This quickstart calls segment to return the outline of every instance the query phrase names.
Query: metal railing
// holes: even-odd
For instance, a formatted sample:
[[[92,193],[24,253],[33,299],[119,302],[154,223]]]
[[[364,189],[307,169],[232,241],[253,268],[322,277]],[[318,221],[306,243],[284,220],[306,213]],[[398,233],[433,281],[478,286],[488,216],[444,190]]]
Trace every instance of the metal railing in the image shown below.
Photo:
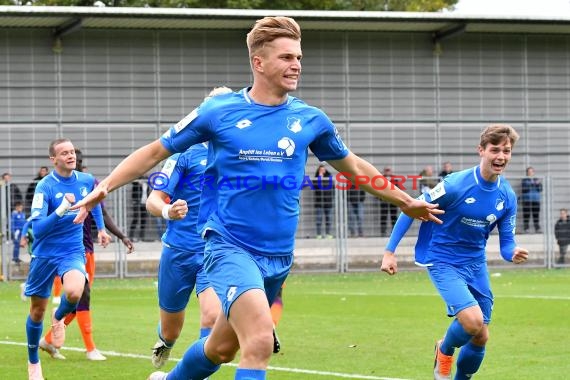
[[[380,227],[385,205],[367,193],[364,204],[363,236],[350,236],[348,225],[350,206],[347,200],[347,191],[333,189],[333,205],[331,215],[331,236],[317,239],[316,224],[317,214],[314,205],[314,193],[309,188],[301,191],[301,211],[296,238],[295,260],[294,271],[322,271],[337,272],[378,270],[391,227],[391,217],[387,218],[387,229],[383,235]],[[162,230],[154,218],[144,211],[140,216],[146,222],[134,224],[137,216],[131,188],[127,185],[110,194],[105,201],[105,206],[117,224],[135,243],[135,254],[127,256],[125,247],[116,239],[114,243],[105,249],[95,246],[98,276],[123,278],[127,277],[156,276],[161,247],[159,236]],[[531,254],[528,266],[551,268],[567,266],[558,262],[558,246],[554,237],[554,227],[560,208],[570,208],[566,198],[570,177],[547,177],[542,177],[543,187],[540,217],[541,233],[521,234],[522,212],[519,204],[517,243],[530,249]],[[11,207],[8,203],[10,188],[2,183],[0,190],[1,267],[4,280],[23,279],[27,276],[29,256],[24,249],[20,249],[21,265],[12,261],[13,242],[10,237]],[[419,223],[415,223],[401,243],[398,250],[399,263],[402,268],[413,269],[413,251]],[[493,233],[489,240],[487,252],[489,265],[507,269],[510,265],[500,258],[497,234]],[[515,191],[520,195],[520,177],[510,177],[509,181]],[[28,184],[15,184],[23,188]]]

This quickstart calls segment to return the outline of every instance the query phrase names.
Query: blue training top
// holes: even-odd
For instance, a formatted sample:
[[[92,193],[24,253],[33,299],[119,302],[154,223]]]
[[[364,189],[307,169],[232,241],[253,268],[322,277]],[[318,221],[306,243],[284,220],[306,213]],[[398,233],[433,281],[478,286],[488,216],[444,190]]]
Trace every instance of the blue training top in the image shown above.
[[[176,154],[170,157],[163,166],[162,172],[169,177],[168,186],[164,189],[159,190],[167,194],[170,198],[172,203],[178,199],[182,199],[186,200],[188,207],[188,212],[185,218],[178,220],[167,220],[167,228],[162,238],[163,242],[168,246],[173,247],[190,252],[196,252],[203,254],[205,243],[197,230],[197,225],[200,203],[201,188],[203,176],[207,164],[208,146],[205,142],[193,146],[181,154]]]
[[[233,243],[251,251],[265,255],[292,255],[299,214],[300,191],[306,178],[304,172],[309,148],[322,161],[343,159],[349,152],[330,119],[319,109],[308,105],[297,98],[289,96],[283,104],[275,106],[257,105],[249,96],[247,87],[239,92],[216,96],[203,103],[162,136],[161,141],[165,148],[173,152],[180,152],[197,143],[209,141],[208,165],[205,174],[198,224],[199,229],[202,234],[209,229],[215,230]]]
[[[94,189],[94,178],[91,174],[74,171],[70,177],[63,177],[53,171],[39,182],[36,187],[31,209],[31,216],[34,239],[32,249],[33,257],[63,257],[71,253],[85,252],[83,241],[83,225],[72,223],[79,211],[68,211],[60,218],[55,212],[56,208],[61,204],[66,193],[74,193],[76,203]],[[100,204],[91,211],[99,230],[104,229],[104,224]]]
[[[487,182],[481,177],[479,165],[472,168],[448,175],[437,186],[419,196],[432,203],[437,203],[446,213],[438,216],[444,223],[423,222],[420,227],[415,252],[416,263],[420,265],[431,265],[435,262],[443,262],[456,265],[462,265],[486,261],[485,249],[490,232],[498,225],[501,254],[505,260],[511,261],[515,245],[515,237],[517,205],[516,195],[507,181],[501,175],[496,182]],[[401,239],[412,224],[413,219],[401,213],[385,249],[394,252]]]

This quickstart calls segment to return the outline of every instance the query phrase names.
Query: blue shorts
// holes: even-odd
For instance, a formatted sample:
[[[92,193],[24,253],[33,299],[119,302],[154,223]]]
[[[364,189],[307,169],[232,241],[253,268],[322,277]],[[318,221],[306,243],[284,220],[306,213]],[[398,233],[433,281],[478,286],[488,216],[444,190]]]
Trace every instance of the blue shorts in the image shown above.
[[[171,313],[175,313],[184,310],[188,303],[191,294],[195,286],[197,295],[211,286],[208,281],[205,273],[203,269],[203,252],[191,252],[163,245],[159,266],[158,277],[158,291],[159,305],[162,310]]]
[[[71,254],[61,257],[32,257],[30,264],[30,270],[26,281],[25,296],[35,296],[43,298],[49,298],[52,288],[55,275],[59,276],[63,279],[64,274],[71,270],[76,269],[83,273],[87,279],[87,275],[85,267],[86,258],[84,253]]]
[[[230,308],[237,298],[246,291],[253,289],[262,289],[266,294],[268,305],[272,304],[287,276],[293,263],[293,253],[280,256],[266,256],[252,253],[230,242],[216,232],[210,231],[207,236],[204,261],[204,267],[210,281],[221,302],[223,313],[229,319]]]
[[[490,285],[488,270],[485,262],[457,267],[446,263],[436,262],[431,266],[427,267],[431,280],[447,305],[447,313],[449,317],[454,316],[460,311],[472,306],[478,305],[482,311],[485,325],[490,323],[494,300]]]

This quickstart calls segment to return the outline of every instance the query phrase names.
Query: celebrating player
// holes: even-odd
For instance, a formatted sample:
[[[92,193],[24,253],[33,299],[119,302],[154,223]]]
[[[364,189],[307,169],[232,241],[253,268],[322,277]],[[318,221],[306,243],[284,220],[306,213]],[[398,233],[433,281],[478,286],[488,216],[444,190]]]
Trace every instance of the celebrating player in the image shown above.
[[[372,165],[349,151],[342,141],[330,119],[321,111],[288,94],[296,89],[301,73],[301,33],[298,24],[289,17],[265,17],[257,22],[246,38],[254,81],[252,86],[235,93],[218,96],[204,103],[175,125],[158,140],[137,150],[124,160],[87,198],[75,205],[74,209],[85,206],[77,220],[111,191],[135,179],[174,152],[180,152],[197,143],[209,141],[208,165],[205,174],[212,179],[211,186],[203,186],[198,227],[206,240],[204,267],[208,277],[222,303],[223,316],[218,317],[210,335],[194,343],[171,373],[154,372],[150,379],[202,379],[217,371],[221,364],[231,361],[241,348],[240,360],[234,379],[265,379],[267,366],[273,351],[273,325],[269,307],[287,276],[293,263],[294,238],[298,222],[300,189],[285,188],[281,179],[287,178],[302,183],[309,147],[315,155],[352,179],[382,177]],[[396,188],[379,188],[368,181],[360,186],[374,195],[397,205],[408,215],[425,220],[439,221],[436,215],[442,213],[436,206],[413,198]]]
[[[421,223],[414,258],[419,265],[426,266],[432,282],[447,305],[447,314],[454,318],[443,339],[436,343],[434,376],[436,380],[451,379],[454,349],[461,347],[457,362],[456,380],[469,379],[479,368],[482,362],[488,337],[488,325],[491,319],[493,301],[486,261],[485,249],[487,240],[492,230],[497,226],[500,239],[500,253],[505,260],[518,264],[525,262],[528,256],[527,249],[516,246],[515,237],[517,206],[516,195],[507,181],[501,176],[510,160],[513,147],[519,137],[516,131],[509,125],[493,124],[484,129],[480,137],[479,147],[480,165],[448,175],[438,185],[420,196],[430,202],[437,202],[446,213],[442,217],[443,224]],[[397,260],[394,253],[399,242],[414,220],[404,215],[400,215],[388,243],[380,269],[393,276],[397,271]]]
[[[83,223],[73,223],[77,213],[68,210],[76,199],[81,199],[94,188],[94,179],[91,175],[73,170],[76,166],[76,156],[73,144],[67,139],[56,139],[49,145],[49,155],[55,169],[40,181],[36,188],[31,209],[31,215],[34,238],[30,268],[25,289],[25,295],[31,297],[30,313],[27,319],[26,328],[28,347],[28,372],[30,380],[39,380],[43,379],[38,350],[43,327],[43,321],[54,278],[57,274],[62,278],[64,293],[60,304],[53,314],[52,323],[53,346],[60,349],[65,339],[64,317],[75,310],[82,294],[87,281],[85,266],[85,248],[83,244]],[[91,210],[97,225],[99,244],[106,246],[111,238],[105,231],[100,204]]]

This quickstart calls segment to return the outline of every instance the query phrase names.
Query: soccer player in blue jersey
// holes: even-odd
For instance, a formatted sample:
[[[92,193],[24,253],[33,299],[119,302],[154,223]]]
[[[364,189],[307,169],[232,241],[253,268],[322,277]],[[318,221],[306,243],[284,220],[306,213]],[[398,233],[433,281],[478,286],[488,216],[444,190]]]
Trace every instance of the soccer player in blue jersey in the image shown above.
[[[208,143],[198,143],[182,153],[171,156],[164,165],[161,172],[165,177],[160,179],[166,183],[155,183],[146,203],[147,210],[153,215],[167,220],[167,228],[162,238],[163,246],[159,265],[158,284],[158,295],[160,310],[160,322],[158,326],[158,340],[153,349],[152,362],[156,368],[162,367],[168,359],[173,346],[180,334],[184,323],[185,309],[195,286],[200,308],[200,338],[208,336],[221,309],[220,302],[212,287],[207,280],[203,267],[204,248],[205,242],[197,231],[198,214],[203,177],[207,162],[208,150]],[[215,96],[232,92],[228,87],[215,87],[205,100]]]
[[[91,214],[83,221],[83,244],[85,248],[85,267],[88,277],[88,283],[84,288],[82,295],[75,311],[68,314],[64,319],[64,325],[67,327],[75,318],[81,333],[86,350],[86,356],[87,360],[100,361],[107,359],[96,347],[93,335],[93,327],[91,313],[91,290],[94,284],[96,263],[95,262],[94,243],[91,233],[94,219]],[[134,246],[130,239],[123,233],[106,210],[102,203],[101,208],[105,227],[125,245],[128,255],[134,251]],[[66,359],[52,344],[52,333],[51,328],[40,341],[40,349],[46,352],[54,359]],[[83,164],[83,155],[81,151],[76,148],[76,170],[82,172],[86,172],[86,168]],[[54,283],[54,288],[58,282],[61,288],[60,278],[58,276]]]
[[[209,141],[208,163],[202,192],[198,228],[205,240],[204,269],[222,304],[222,311],[208,337],[197,341],[188,349],[183,358],[170,373],[154,372],[149,379],[202,379],[217,371],[221,364],[232,361],[239,348],[242,352],[234,379],[264,379],[273,348],[273,325],[269,308],[293,265],[294,238],[298,223],[300,194],[309,150],[355,182],[357,178],[369,180],[360,187],[378,197],[395,204],[412,217],[439,222],[437,206],[411,197],[397,188],[370,185],[370,179],[385,180],[374,166],[347,150],[331,120],[321,111],[288,94],[296,89],[301,73],[301,32],[297,23],[289,17],[266,17],[257,21],[247,38],[253,85],[238,92],[215,97],[203,103],[163,135],[160,139],[133,152],[81,202],[73,206],[81,209],[79,221],[91,206],[104,199],[107,193],[132,181],[174,152],[181,152],[200,142]]]
[[[456,380],[469,379],[479,368],[482,362],[488,337],[488,325],[491,320],[493,301],[486,261],[485,247],[490,233],[496,226],[499,232],[501,256],[506,260],[519,265],[528,259],[528,251],[516,245],[515,236],[517,201],[515,193],[502,174],[510,160],[513,147],[519,136],[511,126],[502,124],[493,124],[484,129],[480,137],[479,150],[480,162],[478,166],[448,175],[435,187],[419,196],[429,202],[437,202],[446,213],[441,216],[443,224],[421,223],[415,251],[416,263],[427,268],[430,278],[446,304],[448,316],[454,318],[443,339],[436,343],[434,376],[436,380],[451,379],[451,370],[455,348],[461,348],[457,361]],[[387,245],[380,269],[393,276],[397,271],[396,246],[414,221],[406,215],[400,215]]]
[[[91,175],[75,171],[76,157],[74,146],[69,139],[56,139],[49,145],[49,155],[55,169],[40,181],[36,188],[31,209],[31,220],[34,237],[30,267],[25,289],[25,295],[31,298],[30,312],[26,322],[26,329],[28,345],[28,372],[30,380],[38,380],[43,379],[38,350],[43,327],[43,321],[54,278],[58,274],[63,280],[64,295],[58,308],[52,314],[52,324],[53,344],[57,349],[63,345],[65,337],[64,317],[75,309],[83,292],[87,279],[85,267],[85,249],[83,243],[83,223],[74,223],[77,213],[69,210],[71,205],[85,196],[94,188],[94,179]],[[97,226],[99,243],[105,247],[109,242],[110,236],[105,232],[101,208],[98,204],[92,211]]]

